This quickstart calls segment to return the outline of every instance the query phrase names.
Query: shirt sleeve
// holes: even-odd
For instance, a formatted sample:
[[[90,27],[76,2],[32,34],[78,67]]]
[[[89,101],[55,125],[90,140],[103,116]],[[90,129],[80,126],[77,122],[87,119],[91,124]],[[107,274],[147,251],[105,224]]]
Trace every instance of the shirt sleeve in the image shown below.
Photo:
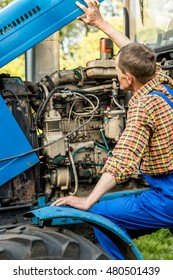
[[[134,170],[138,169],[140,165],[141,161],[147,154],[147,149],[149,141],[155,127],[154,119],[150,115],[147,111],[145,107],[144,107],[139,104],[137,107],[133,108],[129,111],[127,121],[126,127],[121,137],[112,152],[113,155],[108,158],[101,172],[102,173],[111,173],[115,178],[117,184],[121,183],[124,180],[129,178],[133,174]]]

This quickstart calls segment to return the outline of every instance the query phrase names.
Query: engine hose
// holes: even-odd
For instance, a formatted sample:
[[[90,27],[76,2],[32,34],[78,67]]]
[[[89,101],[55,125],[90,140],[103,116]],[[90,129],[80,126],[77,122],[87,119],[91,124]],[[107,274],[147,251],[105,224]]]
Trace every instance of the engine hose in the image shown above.
[[[37,121],[40,121],[40,119],[43,114],[50,99],[54,93],[56,93],[57,90],[62,90],[66,88],[63,86],[57,86],[59,87],[55,87],[49,94],[46,98],[46,100],[42,103],[42,107],[41,107],[37,116]]]
[[[104,146],[99,143],[95,142],[96,146],[97,146],[102,149],[108,152],[110,152],[110,150]]]
[[[78,177],[74,161],[73,157],[71,152],[69,150],[69,156],[72,167],[75,180],[75,185],[74,192],[69,192],[69,195],[73,196],[76,195],[76,194],[78,190]]]
[[[78,153],[82,150],[85,150],[86,148],[87,147],[83,146],[79,148],[74,152],[75,153],[71,156],[73,156],[73,160],[75,158]]]
[[[116,104],[118,108],[124,111],[125,111],[125,108],[118,103],[115,98],[114,96],[113,98],[113,102],[114,100],[115,106]]]

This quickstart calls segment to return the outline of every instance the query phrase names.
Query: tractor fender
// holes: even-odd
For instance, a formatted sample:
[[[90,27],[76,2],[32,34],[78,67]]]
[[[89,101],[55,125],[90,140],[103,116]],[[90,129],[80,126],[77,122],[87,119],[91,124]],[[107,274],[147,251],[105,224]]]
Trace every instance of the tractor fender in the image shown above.
[[[55,225],[54,220],[61,219],[67,219],[68,223],[70,219],[80,221],[87,223],[98,229],[110,238],[114,244],[118,247],[125,259],[134,260],[142,260],[143,258],[140,252],[129,236],[112,222],[106,218],[100,215],[96,214],[90,212],[77,209],[67,206],[47,206],[34,210],[30,211],[24,214],[24,218],[34,218],[37,222],[39,226],[43,226],[45,221],[49,221],[49,225],[51,221],[51,226]]]

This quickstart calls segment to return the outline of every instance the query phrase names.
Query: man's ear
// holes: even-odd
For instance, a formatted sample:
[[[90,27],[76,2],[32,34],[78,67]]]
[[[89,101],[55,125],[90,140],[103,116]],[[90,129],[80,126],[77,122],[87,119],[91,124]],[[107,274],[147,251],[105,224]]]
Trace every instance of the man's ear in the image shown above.
[[[132,85],[133,83],[133,77],[130,73],[126,73],[127,81],[129,85]]]

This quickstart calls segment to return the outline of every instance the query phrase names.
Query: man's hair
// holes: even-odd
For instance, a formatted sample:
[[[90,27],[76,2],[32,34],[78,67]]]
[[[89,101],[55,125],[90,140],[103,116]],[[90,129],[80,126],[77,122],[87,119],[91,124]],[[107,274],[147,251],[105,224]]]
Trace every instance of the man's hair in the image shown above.
[[[148,47],[142,44],[138,43],[130,43],[121,48],[118,53],[119,58],[118,63],[118,65],[121,70],[124,74],[129,73],[133,75],[139,82],[144,84],[153,78],[156,68],[156,56],[154,51]]]

